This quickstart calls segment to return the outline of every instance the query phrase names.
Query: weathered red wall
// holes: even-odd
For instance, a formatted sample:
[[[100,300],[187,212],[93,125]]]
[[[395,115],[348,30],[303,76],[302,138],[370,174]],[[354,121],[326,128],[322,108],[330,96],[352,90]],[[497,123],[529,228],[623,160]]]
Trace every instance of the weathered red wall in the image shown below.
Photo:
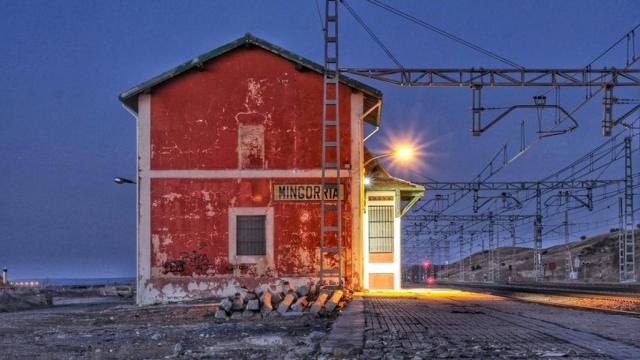
[[[292,62],[260,48],[241,48],[214,59],[206,64],[202,70],[193,70],[169,81],[153,90],[151,104],[151,169],[238,169],[237,145],[238,135],[238,123],[265,125],[265,154],[264,169],[303,169],[320,167],[322,100],[322,75],[310,70],[298,71]],[[341,85],[341,147],[343,164],[350,163],[349,129],[351,88]]]
[[[214,170],[239,168],[239,125],[254,126],[265,131],[263,148],[249,149],[252,155],[246,157],[244,169],[320,169],[321,158],[322,76],[310,70],[297,71],[293,63],[260,48],[241,48],[207,63],[203,70],[193,70],[154,88],[151,94],[151,170]],[[320,178],[294,179],[203,179],[153,178],[151,184],[152,276],[156,278],[227,275],[232,273],[228,263],[228,208],[233,207],[274,207],[274,258],[277,276],[316,276],[319,257],[319,202],[271,201],[272,183],[320,183]],[[341,85],[341,136],[342,164],[350,164],[350,88]],[[345,179],[345,200],[343,221],[344,257],[348,265],[350,259],[351,217],[349,180]],[[253,143],[251,129],[247,138],[250,147]]]
[[[271,201],[272,183],[317,183],[319,179],[249,179],[239,180],[217,179],[153,179],[151,185],[152,275],[189,276],[211,276],[232,273],[228,263],[228,207],[274,207],[274,250],[275,270],[278,276],[316,276],[319,264],[319,202],[285,201]],[[344,205],[343,240],[345,249],[350,249],[351,218],[349,202]],[[349,196],[350,188],[348,178],[345,182],[345,196]]]

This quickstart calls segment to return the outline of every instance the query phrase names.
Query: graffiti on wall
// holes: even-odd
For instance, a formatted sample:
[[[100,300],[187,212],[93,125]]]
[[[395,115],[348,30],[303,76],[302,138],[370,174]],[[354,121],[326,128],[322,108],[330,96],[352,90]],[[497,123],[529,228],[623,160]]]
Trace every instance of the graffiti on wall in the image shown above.
[[[180,259],[174,260],[168,260],[163,263],[163,274],[170,274],[179,275],[184,274],[187,269],[192,269],[193,273],[200,273],[204,274],[209,273],[209,271],[213,269],[213,265],[206,254],[202,254],[195,251],[190,252],[182,252],[180,255]]]

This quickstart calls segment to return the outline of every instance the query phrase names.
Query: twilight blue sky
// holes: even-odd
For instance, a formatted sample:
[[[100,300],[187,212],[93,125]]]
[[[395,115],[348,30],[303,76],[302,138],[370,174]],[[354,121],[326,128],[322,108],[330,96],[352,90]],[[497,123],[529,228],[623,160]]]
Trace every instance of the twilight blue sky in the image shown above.
[[[0,266],[8,266],[16,277],[64,277],[131,276],[135,273],[135,188],[114,185],[113,175],[135,177],[135,121],[118,103],[117,94],[192,57],[230,41],[249,32],[320,63],[323,54],[320,22],[314,1],[10,1],[0,0],[0,171]],[[435,25],[529,67],[581,67],[638,22],[640,11],[639,1],[406,1],[393,4]],[[513,136],[518,121],[512,117],[477,139],[469,136],[471,95],[469,89],[406,89],[371,82],[385,93],[383,128],[370,147],[382,152],[385,137],[410,132],[429,145],[425,167],[399,174],[419,181],[419,173],[439,179],[469,180],[506,139]],[[488,58],[409,23],[403,22],[360,0],[350,1],[405,66],[440,67],[503,66]],[[582,127],[573,134],[544,141],[503,172],[497,179],[536,179],[544,176],[603,141],[599,131],[600,110],[598,98],[576,115]],[[343,66],[391,66],[392,64],[343,9],[341,26]],[[501,106],[531,102],[531,96],[542,90],[513,89],[484,92],[487,106]],[[580,101],[583,92],[561,92],[568,109]],[[611,56],[598,64],[623,66],[623,57]],[[517,120],[534,119],[531,114],[519,114]],[[629,97],[639,97],[637,89]]]

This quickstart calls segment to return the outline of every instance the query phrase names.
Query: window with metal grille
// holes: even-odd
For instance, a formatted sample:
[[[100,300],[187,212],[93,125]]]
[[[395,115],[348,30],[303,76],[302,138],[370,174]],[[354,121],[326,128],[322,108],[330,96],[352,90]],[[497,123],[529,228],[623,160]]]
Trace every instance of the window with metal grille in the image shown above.
[[[368,206],[369,238],[369,253],[386,253],[393,252],[394,224],[394,206],[384,205]]]
[[[266,255],[266,243],[265,228],[266,216],[262,215],[256,216],[236,216],[236,227],[237,255],[242,256],[247,256]]]

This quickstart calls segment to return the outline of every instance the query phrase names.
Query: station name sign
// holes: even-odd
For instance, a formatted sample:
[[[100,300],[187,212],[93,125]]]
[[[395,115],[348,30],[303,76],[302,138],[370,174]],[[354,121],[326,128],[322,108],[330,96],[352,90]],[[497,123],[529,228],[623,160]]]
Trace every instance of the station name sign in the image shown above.
[[[321,201],[321,193],[324,197],[324,200],[333,201],[337,200],[338,193],[337,189],[325,189],[322,192],[322,186],[319,184],[275,184],[273,187],[273,200],[280,201]],[[340,199],[344,201],[344,185],[340,184]]]

